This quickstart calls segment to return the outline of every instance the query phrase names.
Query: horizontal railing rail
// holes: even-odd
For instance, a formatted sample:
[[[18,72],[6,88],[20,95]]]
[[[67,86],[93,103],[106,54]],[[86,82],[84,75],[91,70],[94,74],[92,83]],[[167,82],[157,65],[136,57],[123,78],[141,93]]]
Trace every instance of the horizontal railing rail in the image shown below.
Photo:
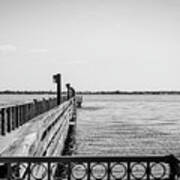
[[[38,180],[43,179],[52,180],[50,179],[85,180],[98,180],[102,179],[113,180],[152,180],[177,180],[180,178],[179,173],[179,162],[174,156],[170,155],[171,156],[164,156],[142,157],[76,157],[78,156],[72,157],[0,157],[0,170],[1,178],[14,179],[33,179]]]

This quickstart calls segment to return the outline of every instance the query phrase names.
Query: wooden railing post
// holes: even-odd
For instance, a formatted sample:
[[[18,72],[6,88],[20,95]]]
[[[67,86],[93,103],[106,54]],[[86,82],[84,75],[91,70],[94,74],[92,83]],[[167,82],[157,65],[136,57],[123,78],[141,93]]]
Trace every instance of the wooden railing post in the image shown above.
[[[15,113],[16,113],[14,105],[12,108],[11,106],[11,117],[12,125],[12,129],[13,131],[16,127],[16,117]]]
[[[5,129],[5,110],[3,107],[0,112],[1,112],[1,135],[5,135],[6,134]]]
[[[32,119],[32,114],[33,116],[32,112],[33,114],[32,109],[32,105],[33,104],[29,103],[29,120]]]
[[[23,123],[23,106],[21,105],[19,106],[20,114],[19,125],[21,126]]]
[[[36,117],[35,116],[35,103],[34,101],[31,105],[32,113],[32,118]]]
[[[19,110],[18,106],[15,106],[15,113],[16,111],[15,116],[15,127],[18,128],[19,126]]]
[[[22,126],[25,122],[25,112],[24,103],[22,106]]]
[[[12,121],[11,116],[11,110],[9,106],[6,110],[7,114],[7,132],[11,132],[12,126],[12,122],[11,119]]]
[[[25,117],[24,121],[27,122],[28,118],[28,108],[27,104],[24,104],[24,111]]]
[[[38,110],[38,103],[36,99],[33,100],[34,104],[33,103],[34,109],[33,107],[34,111],[34,115],[35,117],[38,113],[37,114]]]
[[[0,109],[0,133],[2,136],[2,109]]]
[[[28,122],[29,119],[28,118],[29,115],[28,104],[25,104],[25,122]]]

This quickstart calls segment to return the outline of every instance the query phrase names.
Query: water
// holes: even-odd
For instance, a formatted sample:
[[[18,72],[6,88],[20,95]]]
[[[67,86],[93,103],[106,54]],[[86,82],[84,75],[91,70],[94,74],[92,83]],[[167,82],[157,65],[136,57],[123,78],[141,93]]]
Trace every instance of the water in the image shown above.
[[[33,99],[37,99],[40,100],[44,98],[47,98],[45,99],[52,97],[56,96],[54,95],[50,95],[46,94],[40,95],[36,94],[38,95],[34,94],[36,95],[32,94],[34,95],[28,95],[20,94],[22,95],[17,95],[11,94],[13,95],[7,94],[9,95],[2,95],[1,93],[0,98],[0,107],[3,107],[11,105],[16,105],[25,103],[30,102],[34,101],[33,100]]]
[[[74,155],[118,155],[122,156],[127,155],[161,155],[174,154],[180,158],[180,96],[176,95],[88,95],[83,97],[83,107],[78,112],[77,130],[76,137],[76,144],[74,152]]]

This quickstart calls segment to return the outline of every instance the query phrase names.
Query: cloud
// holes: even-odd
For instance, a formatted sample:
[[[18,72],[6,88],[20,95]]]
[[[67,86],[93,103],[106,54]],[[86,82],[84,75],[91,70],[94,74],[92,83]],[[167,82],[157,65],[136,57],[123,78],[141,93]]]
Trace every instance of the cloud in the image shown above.
[[[48,49],[45,49],[42,48],[38,49],[31,49],[30,48],[29,53],[44,53],[48,52]]]
[[[75,60],[68,63],[71,64],[86,64],[88,62],[84,60]]]
[[[13,53],[17,51],[17,47],[11,44],[2,44],[4,45],[0,45],[0,53],[5,54]]]
[[[68,65],[77,65],[86,64],[89,62],[86,60],[67,60],[69,61],[65,61],[61,62],[61,64]]]

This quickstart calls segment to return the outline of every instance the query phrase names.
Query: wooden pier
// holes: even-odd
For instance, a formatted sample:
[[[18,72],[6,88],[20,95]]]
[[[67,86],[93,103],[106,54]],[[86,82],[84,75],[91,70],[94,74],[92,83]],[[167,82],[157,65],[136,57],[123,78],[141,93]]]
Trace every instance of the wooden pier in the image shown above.
[[[1,132],[5,132],[0,138],[0,155],[3,156],[57,156],[61,155],[64,146],[64,142],[66,138],[69,127],[71,123],[76,121],[76,97],[74,97],[69,100],[65,101],[61,104],[52,108],[55,105],[52,103],[55,99],[45,103],[48,106],[43,106],[43,102],[39,103],[39,107],[38,112],[34,111],[34,114],[40,114],[30,118],[28,113],[20,113],[19,119],[17,118],[13,118],[16,114],[12,115],[14,111],[9,111],[12,112],[5,115],[7,116],[1,115],[1,123],[3,121],[1,128]],[[13,107],[3,108],[3,113],[13,109]],[[25,109],[30,106],[28,104],[17,106],[19,108],[23,107]],[[8,126],[11,127],[8,131]],[[44,112],[46,108],[48,111]],[[33,111],[34,107],[31,106]],[[34,104],[35,107],[38,104]],[[11,126],[15,124],[17,126]]]

